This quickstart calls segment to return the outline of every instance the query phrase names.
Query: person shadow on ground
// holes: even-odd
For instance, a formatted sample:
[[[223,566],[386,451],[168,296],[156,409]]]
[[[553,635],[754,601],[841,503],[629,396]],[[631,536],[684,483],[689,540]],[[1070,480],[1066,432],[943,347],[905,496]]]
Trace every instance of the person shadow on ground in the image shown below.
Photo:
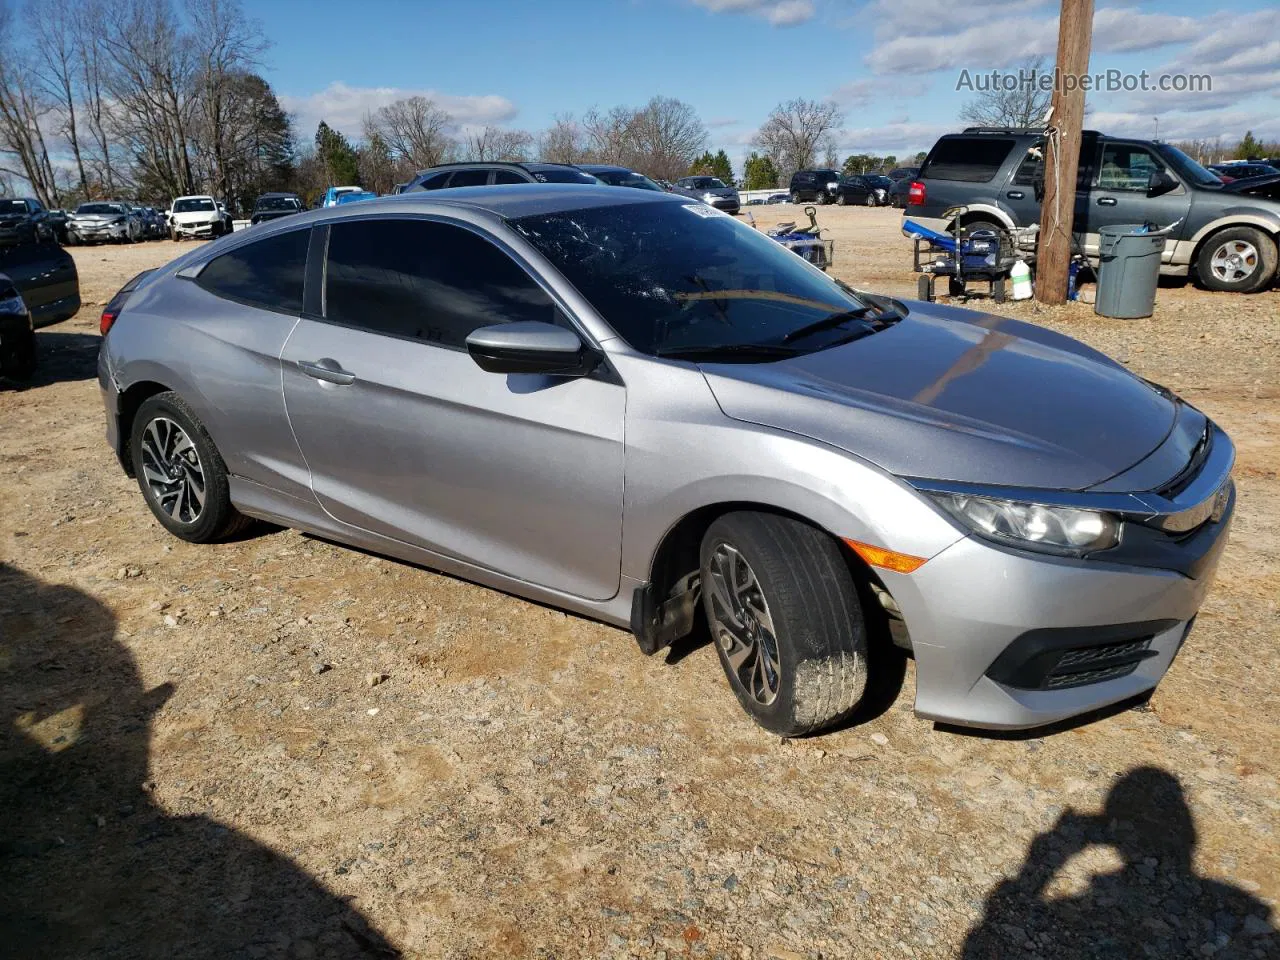
[[[115,638],[115,619],[101,604],[80,590],[44,584],[11,566],[0,564],[0,940],[5,958],[381,958],[401,955],[350,903],[326,890],[292,861],[209,817],[172,815],[154,801],[147,771],[152,718],[173,692],[168,683],[147,691],[129,650]]]
[[[1083,815],[1067,810],[1052,829],[1035,837],[1019,875],[998,885],[987,898],[983,920],[967,936],[962,955],[967,960],[1041,957],[1048,960],[1128,960],[1151,957],[1280,958],[1280,934],[1272,924],[1270,907],[1239,887],[1196,875],[1192,864],[1197,832],[1180,782],[1168,772],[1151,766],[1133,769],[1114,784],[1100,815]],[[1047,898],[1047,886],[1069,858],[1095,845],[1112,846],[1125,863],[1115,872],[1095,876],[1087,890],[1075,896]]]

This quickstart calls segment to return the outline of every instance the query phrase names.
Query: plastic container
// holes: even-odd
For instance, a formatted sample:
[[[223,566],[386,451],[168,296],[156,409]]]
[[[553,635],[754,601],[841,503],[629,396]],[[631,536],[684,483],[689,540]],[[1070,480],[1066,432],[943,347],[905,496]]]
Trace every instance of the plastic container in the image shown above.
[[[1012,282],[1012,300],[1023,300],[1030,299],[1033,293],[1030,268],[1026,262],[1020,259],[1013,264],[1010,273],[1010,278]]]
[[[1153,314],[1161,259],[1167,231],[1152,232],[1147,224],[1122,224],[1100,227],[1100,260],[1095,311],[1098,315],[1114,318],[1146,318]]]

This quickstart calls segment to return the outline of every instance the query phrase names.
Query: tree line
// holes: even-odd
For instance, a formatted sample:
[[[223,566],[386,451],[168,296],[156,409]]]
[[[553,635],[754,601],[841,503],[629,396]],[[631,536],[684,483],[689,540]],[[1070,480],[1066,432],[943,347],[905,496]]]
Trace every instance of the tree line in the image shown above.
[[[830,101],[795,99],[777,105],[754,135],[739,179],[725,150],[710,151],[708,130],[690,103],[659,95],[642,104],[556,115],[548,128],[537,132],[462,123],[430,98],[410,95],[368,113],[355,140],[322,121],[313,136],[300,136],[261,70],[269,43],[237,0],[0,0],[0,194],[13,193],[19,183],[48,207],[69,207],[88,199],[134,199],[161,205],[182,194],[210,193],[242,213],[264,192],[287,189],[311,201],[332,184],[355,184],[383,194],[425,168],[449,160],[541,160],[570,163],[611,163],[669,181],[697,172],[748,188],[784,187],[794,170],[817,165],[836,166],[836,145],[844,114]],[[888,159],[860,153],[844,161],[850,173],[883,169]]]

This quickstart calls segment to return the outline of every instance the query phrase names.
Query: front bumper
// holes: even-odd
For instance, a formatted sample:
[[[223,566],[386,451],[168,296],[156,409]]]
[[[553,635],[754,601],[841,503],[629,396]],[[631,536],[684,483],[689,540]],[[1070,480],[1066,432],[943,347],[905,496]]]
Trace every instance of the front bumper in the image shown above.
[[[97,226],[69,224],[67,228],[68,235],[81,243],[89,243],[122,239],[128,236],[128,224],[120,223]]]
[[[217,224],[208,222],[195,224],[185,224],[174,222],[172,225],[177,234],[181,236],[204,237],[212,237]]]
[[[1216,441],[1198,474],[1158,515],[1173,518],[1194,514],[1206,503],[1221,503],[1223,509],[1189,533],[1166,535],[1140,523],[1124,533],[1112,559],[1060,557],[1007,548],[971,535],[956,542],[908,575],[881,571],[882,580],[901,610],[917,663],[916,713],[926,718],[954,724],[997,729],[1029,728],[1061,721],[1139,696],[1156,688],[1183,643],[1211,585],[1228,536],[1236,499],[1228,478],[1235,453],[1230,441],[1215,428]],[[1215,500],[1219,490],[1227,491],[1225,501]]]

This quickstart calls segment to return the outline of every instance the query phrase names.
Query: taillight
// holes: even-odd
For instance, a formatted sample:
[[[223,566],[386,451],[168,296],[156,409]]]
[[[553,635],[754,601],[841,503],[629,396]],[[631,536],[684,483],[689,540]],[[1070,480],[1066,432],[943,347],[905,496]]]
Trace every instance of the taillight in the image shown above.
[[[918,181],[913,181],[909,187],[908,196],[908,205],[924,205],[926,201],[926,197],[927,193],[925,183]]]
[[[105,336],[113,325],[118,315],[118,311],[112,310],[109,305],[103,312],[100,319],[100,331],[101,335]]]
[[[154,268],[143,271],[131,278],[111,299],[106,305],[100,318],[100,334],[105,337],[119,316],[131,294],[137,287],[141,280],[155,270]]]

